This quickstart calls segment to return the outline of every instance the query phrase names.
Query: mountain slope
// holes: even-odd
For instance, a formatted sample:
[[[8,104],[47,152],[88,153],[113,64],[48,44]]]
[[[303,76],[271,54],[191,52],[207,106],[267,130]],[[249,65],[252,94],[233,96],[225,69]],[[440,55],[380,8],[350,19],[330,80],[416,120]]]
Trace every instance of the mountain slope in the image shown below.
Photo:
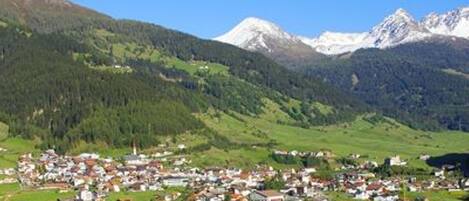
[[[103,142],[116,147],[126,146],[136,141],[142,148],[156,142],[159,136],[174,135],[186,132],[203,132],[205,137],[216,136],[192,115],[203,112],[209,107],[228,112],[232,111],[251,116],[262,115],[265,99],[275,102],[286,112],[295,119],[297,125],[307,126],[332,124],[351,120],[368,109],[361,102],[318,80],[306,78],[302,75],[291,72],[261,54],[251,52],[219,42],[199,39],[193,36],[151,24],[126,20],[116,20],[64,1],[31,1],[2,0],[3,4],[15,7],[21,3],[23,9],[10,9],[0,20],[6,24],[0,28],[1,79],[0,93],[10,95],[0,97],[0,120],[10,123],[13,133],[28,137],[39,136],[44,140],[44,148],[56,145],[62,152],[84,141],[90,143]],[[323,114],[312,105],[323,105],[331,108],[331,112]],[[288,103],[296,100],[304,109],[291,108]],[[221,73],[211,72],[211,67],[223,69]],[[197,69],[185,72],[188,67]],[[48,10],[48,6],[59,8]]]
[[[430,38],[423,42],[410,43],[383,50],[376,49],[360,50],[348,57],[333,59],[316,64],[314,68],[306,68],[305,72],[311,76],[324,79],[345,91],[350,91],[367,103],[382,110],[384,114],[400,120],[416,128],[433,130],[438,129],[448,129],[469,131],[469,84],[469,80],[460,74],[468,73],[469,55],[469,41],[462,39],[453,40],[445,38]]]
[[[69,29],[83,29],[90,24],[99,24],[111,19],[111,18],[102,14],[75,4],[67,0],[0,0],[0,18],[7,19],[12,22],[18,23],[26,26],[38,32],[47,33],[59,31],[65,31]]]
[[[302,72],[315,79],[322,79],[341,89],[346,93],[350,92],[374,108],[381,110],[384,114],[395,118],[416,128],[433,130],[440,129],[468,130],[467,95],[469,84],[467,80],[469,56],[468,52],[469,42],[466,38],[469,34],[466,24],[469,16],[467,8],[461,8],[441,15],[431,14],[419,22],[403,9],[398,9],[370,31],[365,33],[342,33],[326,32],[317,38],[297,37],[289,33],[288,38],[297,38],[317,51],[330,56],[306,60],[297,59],[285,60],[280,57],[273,56],[260,50],[256,50],[268,56],[279,63],[286,66],[294,66],[290,69]],[[245,32],[240,28],[236,35],[243,36]]]

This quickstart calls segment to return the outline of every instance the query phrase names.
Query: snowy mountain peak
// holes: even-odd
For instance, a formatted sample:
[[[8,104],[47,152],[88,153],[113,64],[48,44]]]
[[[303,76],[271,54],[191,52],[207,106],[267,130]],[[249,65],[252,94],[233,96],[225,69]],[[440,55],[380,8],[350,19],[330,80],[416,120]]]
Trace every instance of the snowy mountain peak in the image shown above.
[[[407,20],[411,20],[412,21],[414,20],[410,13],[405,10],[406,9],[400,8],[396,10],[393,15],[392,15],[389,17],[399,18]]]
[[[373,28],[366,40],[368,43],[372,43],[376,47],[383,48],[397,45],[402,43],[415,41],[420,40],[431,35],[425,28],[421,27],[417,21],[406,11],[403,9],[398,9],[395,13],[385,18],[383,22]]]
[[[418,22],[406,11],[404,9],[400,8],[395,11],[395,13],[385,18],[383,22],[374,27],[372,32],[377,32],[375,31],[384,32],[389,32],[402,31],[402,29],[420,29],[419,25],[418,27]]]
[[[420,24],[434,34],[445,35],[469,38],[469,7],[461,7],[461,8],[439,15],[436,13],[432,13],[428,15],[424,18]]]
[[[227,43],[251,50],[257,50],[260,48],[270,50],[270,48],[268,45],[268,40],[272,40],[295,41],[299,41],[295,36],[291,35],[284,31],[277,25],[271,22],[254,17],[250,17],[245,19],[229,32],[225,34],[214,39],[218,41]]]
[[[390,15],[385,18],[382,22],[372,28],[371,31],[363,33],[348,33],[326,32],[315,38],[311,38],[292,35],[284,31],[278,26],[271,22],[256,18],[248,18],[243,21],[232,30],[224,35],[214,39],[219,41],[232,44],[250,50],[266,50],[270,52],[279,47],[299,47],[308,46],[318,52],[329,55],[355,51],[361,48],[386,48],[395,46],[406,43],[420,41],[433,36],[453,36],[467,38],[469,39],[469,7],[462,7],[443,14],[431,13],[424,18],[420,22],[414,19],[412,15],[404,9],[400,8]]]

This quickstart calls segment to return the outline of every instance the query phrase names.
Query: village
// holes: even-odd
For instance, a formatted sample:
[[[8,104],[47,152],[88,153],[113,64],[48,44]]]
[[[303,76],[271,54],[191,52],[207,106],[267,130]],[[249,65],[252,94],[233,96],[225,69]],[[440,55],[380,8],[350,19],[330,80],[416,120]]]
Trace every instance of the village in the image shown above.
[[[19,182],[22,188],[35,189],[52,189],[64,192],[76,192],[76,197],[69,200],[84,201],[106,200],[110,193],[126,191],[131,192],[139,192],[146,191],[163,192],[169,188],[188,189],[189,194],[182,197],[181,193],[169,193],[154,199],[167,201],[178,200],[211,201],[242,201],[246,200],[259,201],[309,200],[320,201],[332,200],[326,195],[331,192],[340,192],[358,200],[391,201],[403,200],[400,191],[417,192],[433,190],[456,191],[469,191],[469,180],[452,177],[447,177],[453,167],[447,166],[442,169],[435,169],[432,174],[424,179],[408,176],[395,176],[383,177],[370,170],[380,167],[378,163],[373,161],[365,161],[358,164],[343,165],[335,171],[332,177],[323,177],[316,174],[319,170],[314,167],[308,167],[278,170],[266,165],[261,165],[249,170],[216,167],[204,168],[191,167],[190,160],[169,151],[160,152],[150,155],[138,154],[135,147],[133,153],[125,156],[121,159],[103,158],[94,153],[83,153],[77,156],[58,155],[54,150],[48,150],[36,157],[31,154],[22,154],[17,162],[17,168],[0,169],[0,175],[7,175],[0,182],[2,184]],[[272,155],[287,157],[311,157],[319,159],[330,157],[331,153],[325,152],[273,151]],[[408,164],[397,155],[386,159],[382,167],[404,166]],[[358,159],[361,155],[355,154],[350,154],[349,159]],[[419,160],[427,160],[430,156],[422,155]],[[178,145],[178,149],[185,150],[185,145]]]

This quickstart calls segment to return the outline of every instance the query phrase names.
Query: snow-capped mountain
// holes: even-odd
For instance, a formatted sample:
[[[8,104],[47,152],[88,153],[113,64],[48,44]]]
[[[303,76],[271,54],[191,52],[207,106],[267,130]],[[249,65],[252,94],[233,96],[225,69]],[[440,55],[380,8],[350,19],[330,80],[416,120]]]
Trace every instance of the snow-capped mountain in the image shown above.
[[[447,35],[468,38],[469,36],[469,7],[465,7],[443,14],[439,15],[435,13],[431,13],[422,20],[421,26],[426,28],[431,32],[435,34]]]
[[[244,20],[229,32],[225,34],[214,39],[218,41],[228,43],[245,49],[252,50],[265,50],[268,52],[274,51],[271,43],[273,42],[288,45],[299,43],[302,42],[297,37],[290,34],[284,31],[277,25],[271,22],[253,17],[249,17]]]
[[[400,44],[410,42],[421,40],[432,35],[429,31],[419,25],[419,23],[406,11],[402,9],[398,9],[393,15],[389,16],[381,23],[373,28],[371,32],[367,36],[364,41],[366,43],[373,47],[383,48],[390,47]]]
[[[373,27],[370,32],[358,33],[347,33],[325,32],[318,37],[314,38],[293,35],[284,31],[278,26],[273,23],[256,18],[248,18],[242,22],[232,30],[226,34],[214,39],[222,42],[229,43],[248,50],[267,52],[279,51],[277,47],[287,47],[291,50],[293,46],[302,46],[306,45],[318,52],[328,55],[332,55],[350,52],[363,48],[386,48],[395,46],[406,43],[420,41],[433,36],[453,36],[469,38],[469,7],[465,7],[440,15],[433,13],[424,18],[421,22],[414,19],[408,12],[403,9],[398,9],[391,15],[387,17],[379,24]]]
[[[304,42],[320,52],[326,54],[339,54],[347,52],[352,52],[358,49],[365,48],[386,48],[409,42],[418,41],[433,35],[425,28],[419,25],[419,23],[406,11],[402,9],[398,9],[395,13],[385,18],[384,21],[374,27],[370,32],[364,33],[336,33],[326,32],[317,38],[309,39],[302,38]]]
[[[360,48],[364,48],[365,46],[361,47],[358,45],[363,44],[363,42],[369,33],[347,33],[329,32],[325,32],[317,38],[313,38],[301,37],[300,38],[304,43],[312,47],[317,51],[326,54],[336,54],[344,52],[350,52]]]
[[[310,46],[302,42],[302,40],[297,36],[288,33],[284,31],[277,25],[268,21],[251,17],[244,20],[229,32],[214,39],[221,42],[227,43],[252,51],[260,52],[268,56],[284,62],[289,63],[288,67],[294,68],[294,63],[295,61],[316,59],[325,56],[315,51],[311,46]]]

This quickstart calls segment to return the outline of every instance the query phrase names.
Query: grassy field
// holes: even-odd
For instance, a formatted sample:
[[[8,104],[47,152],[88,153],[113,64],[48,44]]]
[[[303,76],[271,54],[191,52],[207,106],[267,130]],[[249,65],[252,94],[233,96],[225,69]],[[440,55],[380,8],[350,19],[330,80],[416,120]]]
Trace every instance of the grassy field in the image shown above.
[[[0,140],[3,140],[7,138],[8,136],[8,129],[9,131],[8,125],[4,124],[5,123],[0,122]]]
[[[10,196],[12,197],[7,197],[5,201],[53,201],[59,199],[69,199],[74,198],[75,194],[75,192],[60,193],[61,192],[55,191],[20,191]]]
[[[460,201],[463,196],[467,195],[467,192],[462,192],[464,191],[459,192],[437,191],[427,191],[425,192],[412,192],[414,193],[406,192],[405,195],[405,200],[408,201],[412,201],[416,199],[418,197],[422,197],[426,198],[430,201]],[[331,193],[327,193],[327,195],[331,200],[332,201],[354,201],[353,197],[350,196],[345,193],[339,192],[329,192]],[[404,194],[402,193],[404,192],[400,193],[400,197],[404,199]]]
[[[378,162],[383,162],[384,158],[390,156],[398,154],[404,159],[408,160],[412,166],[421,167],[426,167],[425,163],[416,159],[419,155],[424,153],[435,156],[450,153],[465,153],[469,152],[469,147],[467,143],[469,140],[469,136],[465,133],[445,131],[440,133],[417,131],[396,122],[390,123],[385,122],[373,124],[361,118],[347,124],[321,127],[315,127],[307,129],[286,125],[281,125],[276,123],[271,120],[251,117],[236,114],[237,118],[223,113],[218,117],[207,113],[198,117],[211,128],[235,142],[249,142],[254,143],[267,142],[273,140],[278,143],[276,149],[307,151],[331,150],[335,155],[344,156],[354,153],[366,156],[368,160],[374,160]],[[256,149],[254,150],[235,150],[241,154],[233,154],[234,150],[229,150],[223,157],[219,157],[222,154],[211,150],[199,155],[215,156],[226,160],[226,161],[237,160],[240,156],[249,157],[253,164],[259,161],[269,161],[268,150]],[[213,165],[220,164],[220,160],[213,160]],[[211,160],[205,161],[209,166]],[[261,135],[257,134],[259,130],[263,133]]]
[[[31,140],[26,140],[19,138],[8,138],[8,126],[0,121],[0,147],[8,151],[0,152],[0,168],[12,168],[16,167],[16,162],[20,154],[29,153],[27,152],[36,153],[39,151],[33,147],[38,143]]]
[[[216,74],[229,75],[228,71],[228,67],[220,64],[201,61],[194,61],[186,62],[174,57],[163,57],[162,60],[165,63],[166,67],[173,68],[174,68],[185,71],[192,75],[193,75],[198,72],[206,72],[210,74]]]
[[[424,192],[412,193],[406,192],[405,197],[406,199],[411,200],[415,200],[416,197],[424,197],[428,199],[430,201],[461,201],[462,197],[468,194],[467,192],[462,191],[458,192],[438,191],[428,191]],[[401,193],[402,198],[403,197],[403,193]]]
[[[0,141],[0,147],[1,147],[8,150],[6,151],[1,153],[0,156],[0,168],[11,168],[16,167],[16,162],[19,156],[20,155],[26,153],[36,153],[40,150],[35,149],[35,146],[36,142],[29,140],[22,139],[18,138],[7,138]]]
[[[217,63],[213,63],[202,61],[184,61],[172,56],[168,56],[164,55],[157,50],[149,47],[139,45],[135,43],[118,43],[112,45],[112,51],[114,56],[123,63],[127,59],[144,59],[154,63],[163,63],[163,65],[169,68],[174,68],[185,71],[192,75],[198,72],[206,72],[212,74],[218,74],[229,75],[228,71],[228,67]],[[104,38],[105,33],[97,32]]]
[[[19,186],[16,182],[15,184],[4,184],[0,185],[0,200],[5,200],[5,196],[6,196],[20,190]]]
[[[157,192],[152,191],[142,192],[125,192],[111,193],[109,197],[105,200],[108,201],[126,200],[135,201],[141,201],[160,200],[164,200],[165,195],[171,195],[176,193],[180,193],[180,197],[175,201],[184,201],[186,200],[187,190],[183,188],[168,188],[161,191],[155,191]]]
[[[332,201],[356,201],[356,199],[352,199],[354,198],[350,196],[345,193],[339,192],[330,192],[326,194],[331,200]]]
[[[149,201],[154,198],[155,198],[155,192],[151,192],[147,191],[148,192],[127,192],[111,193],[109,197],[105,200],[108,201],[126,200],[135,201]]]
[[[21,190],[18,183],[14,184],[4,184],[0,185],[0,200],[5,201],[54,201],[58,199],[64,199],[73,198],[75,194],[74,192],[60,193],[58,191],[50,190],[33,190],[35,191],[27,190]]]

